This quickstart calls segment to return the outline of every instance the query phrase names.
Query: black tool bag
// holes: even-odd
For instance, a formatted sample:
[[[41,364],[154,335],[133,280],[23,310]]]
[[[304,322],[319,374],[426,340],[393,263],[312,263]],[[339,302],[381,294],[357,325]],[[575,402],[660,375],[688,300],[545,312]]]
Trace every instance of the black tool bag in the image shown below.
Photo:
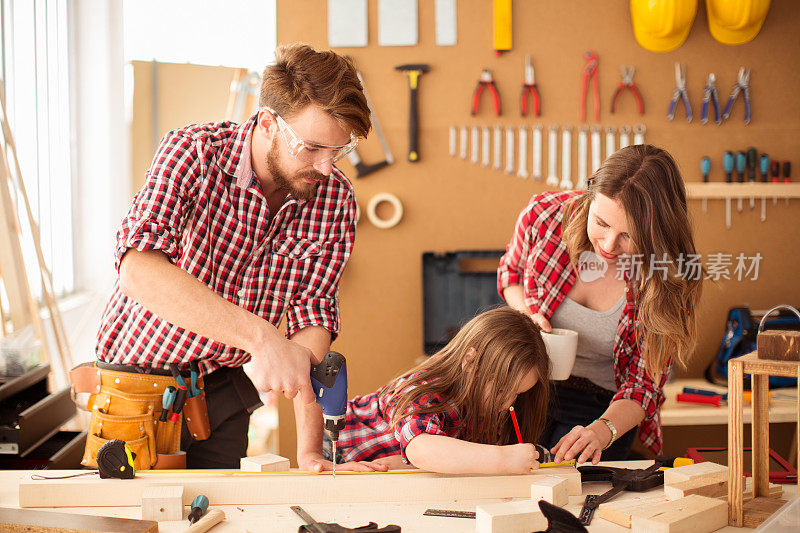
[[[736,307],[730,309],[726,321],[725,332],[722,338],[716,356],[705,370],[705,377],[709,382],[727,386],[728,374],[728,361],[733,358],[748,354],[756,350],[757,345],[756,340],[759,323],[762,316],[752,313],[749,307]],[[781,310],[776,314],[769,315],[764,324],[764,330],[776,329],[787,330],[800,330],[800,319],[788,310]],[[769,376],[769,388],[793,387],[797,385],[797,379],[777,376]],[[750,385],[749,375],[745,374],[745,387],[749,389]]]

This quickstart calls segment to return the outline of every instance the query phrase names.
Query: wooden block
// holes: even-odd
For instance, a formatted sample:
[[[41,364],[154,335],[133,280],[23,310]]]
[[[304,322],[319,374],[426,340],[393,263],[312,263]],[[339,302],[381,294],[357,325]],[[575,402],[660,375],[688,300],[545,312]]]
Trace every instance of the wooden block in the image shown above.
[[[773,498],[757,497],[743,504],[743,527],[756,528],[786,503],[785,500]]]
[[[236,471],[208,473],[201,470],[185,470],[176,472],[153,470],[137,471],[135,479],[126,480],[85,477],[46,480],[22,479],[19,483],[19,503],[21,507],[70,507],[139,506],[144,487],[156,485],[183,485],[187,495],[205,494],[214,505],[270,504],[349,503],[353,501],[353,494],[359,494],[359,501],[367,503],[401,501],[472,500],[491,498],[530,498],[530,484],[543,475],[452,475],[410,470],[382,473],[338,472],[335,478],[330,473],[288,472],[251,473]],[[85,472],[80,470],[66,470],[59,473],[65,475]],[[571,469],[579,476],[577,469]]]
[[[183,486],[172,485],[164,486],[146,486],[142,493],[141,503],[143,520],[165,521],[178,521],[183,519],[183,513],[184,507],[183,502],[184,490]]]
[[[614,501],[600,504],[597,511],[597,516],[603,519],[627,528],[631,528],[631,514],[646,510],[656,505],[668,502],[664,496],[657,496],[655,497],[646,497]]]
[[[562,507],[568,503],[567,483],[566,479],[554,476],[547,476],[537,480],[531,484],[531,498],[535,503],[540,500],[544,500],[556,506]]]
[[[250,472],[284,472],[289,471],[290,465],[290,460],[275,454],[265,454],[261,455],[241,458],[240,463],[240,470]]]
[[[631,520],[632,533],[709,533],[726,526],[728,522],[728,514],[726,501],[697,495],[690,495],[685,498],[656,505],[633,514]]]
[[[118,533],[158,533],[158,522],[150,521],[87,515],[6,508],[0,508],[0,531],[12,533],[57,533],[82,531]]]
[[[782,330],[768,330],[757,333],[757,355],[758,359],[763,359],[787,361],[800,361],[800,331]]]
[[[703,462],[664,470],[664,481],[665,485],[686,481],[701,477],[710,482],[721,480],[727,480],[728,476],[728,467],[720,464],[709,462]]]
[[[728,486],[727,476],[724,480],[715,480],[709,481],[704,477],[699,477],[686,481],[664,485],[664,493],[668,500],[676,500],[692,494],[697,494],[702,496],[713,497],[727,496]]]
[[[582,495],[581,477],[579,471],[574,467],[553,467],[549,468],[534,470],[531,473],[537,480],[549,476],[561,478],[567,480],[567,493],[571,496],[578,496]]]
[[[534,531],[542,530],[547,528],[547,521],[536,502],[532,500],[523,500],[480,505],[476,506],[476,533],[527,533]]]

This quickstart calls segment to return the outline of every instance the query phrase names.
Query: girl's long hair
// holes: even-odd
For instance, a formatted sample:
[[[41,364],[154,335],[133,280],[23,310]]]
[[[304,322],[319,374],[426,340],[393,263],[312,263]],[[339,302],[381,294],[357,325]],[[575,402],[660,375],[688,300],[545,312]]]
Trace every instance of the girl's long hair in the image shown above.
[[[421,414],[443,412],[456,408],[462,415],[462,424],[458,431],[458,438],[484,444],[511,444],[517,441],[507,406],[514,405],[524,442],[535,443],[544,428],[549,393],[550,363],[538,326],[526,315],[507,306],[486,311],[470,320],[442,350],[414,368],[395,379],[380,391],[392,408],[392,425],[413,412]],[[538,381],[530,390],[517,396],[516,392],[521,381],[533,369]],[[444,402],[416,409],[413,404],[424,395],[438,394]],[[475,350],[474,358],[466,363],[466,370],[462,369],[471,347]]]
[[[645,358],[647,372],[655,378],[664,374],[672,358],[685,367],[696,344],[697,334],[696,310],[701,294],[704,271],[699,266],[688,269],[686,259],[697,256],[688,213],[685,186],[675,161],[666,151],[650,145],[635,145],[618,150],[605,161],[590,179],[587,192],[567,206],[562,223],[562,239],[568,248],[572,264],[577,268],[580,253],[593,250],[587,232],[589,207],[598,193],[620,203],[627,215],[629,232],[633,246],[631,253],[641,255],[642,263],[639,271],[634,271],[632,281],[638,319],[636,340]],[[653,258],[658,262],[658,268],[653,268]]]

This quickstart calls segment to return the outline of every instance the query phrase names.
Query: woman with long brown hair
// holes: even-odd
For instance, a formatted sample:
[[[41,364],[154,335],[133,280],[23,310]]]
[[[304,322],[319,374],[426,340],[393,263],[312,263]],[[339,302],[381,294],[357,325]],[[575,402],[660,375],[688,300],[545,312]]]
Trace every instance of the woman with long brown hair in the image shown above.
[[[579,340],[575,365],[567,381],[554,382],[547,425],[540,442],[555,454],[555,460],[578,458],[579,462],[626,459],[639,425],[641,441],[655,453],[661,453],[662,439],[659,411],[664,399],[662,388],[674,360],[685,366],[696,342],[696,307],[700,297],[703,271],[698,261],[688,215],[685,188],[675,161],[666,151],[646,144],[622,148],[607,159],[589,180],[587,190],[536,194],[522,212],[498,270],[498,289],[509,305],[524,312],[545,331],[558,327],[577,331]]]
[[[508,307],[488,310],[470,320],[442,350],[372,394],[355,398],[348,403],[345,429],[339,433],[337,461],[372,461],[377,465],[393,468],[409,463],[419,468],[444,473],[527,473],[538,466],[538,454],[534,446],[544,426],[547,407],[550,364],[539,328],[524,314]],[[514,406],[524,444],[518,442],[509,413]],[[325,450],[328,459],[332,459],[330,443],[326,443]]]

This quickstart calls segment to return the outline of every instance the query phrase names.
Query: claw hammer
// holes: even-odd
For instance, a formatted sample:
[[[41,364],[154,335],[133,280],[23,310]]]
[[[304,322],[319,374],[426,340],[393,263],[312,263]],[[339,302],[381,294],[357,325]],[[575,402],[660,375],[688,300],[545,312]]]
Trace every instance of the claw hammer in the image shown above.
[[[430,70],[430,66],[426,64],[405,64],[394,67],[397,70],[406,72],[409,80],[410,94],[409,121],[409,146],[408,161],[415,162],[419,161],[418,140],[418,103],[417,94],[419,79],[422,75]]]

